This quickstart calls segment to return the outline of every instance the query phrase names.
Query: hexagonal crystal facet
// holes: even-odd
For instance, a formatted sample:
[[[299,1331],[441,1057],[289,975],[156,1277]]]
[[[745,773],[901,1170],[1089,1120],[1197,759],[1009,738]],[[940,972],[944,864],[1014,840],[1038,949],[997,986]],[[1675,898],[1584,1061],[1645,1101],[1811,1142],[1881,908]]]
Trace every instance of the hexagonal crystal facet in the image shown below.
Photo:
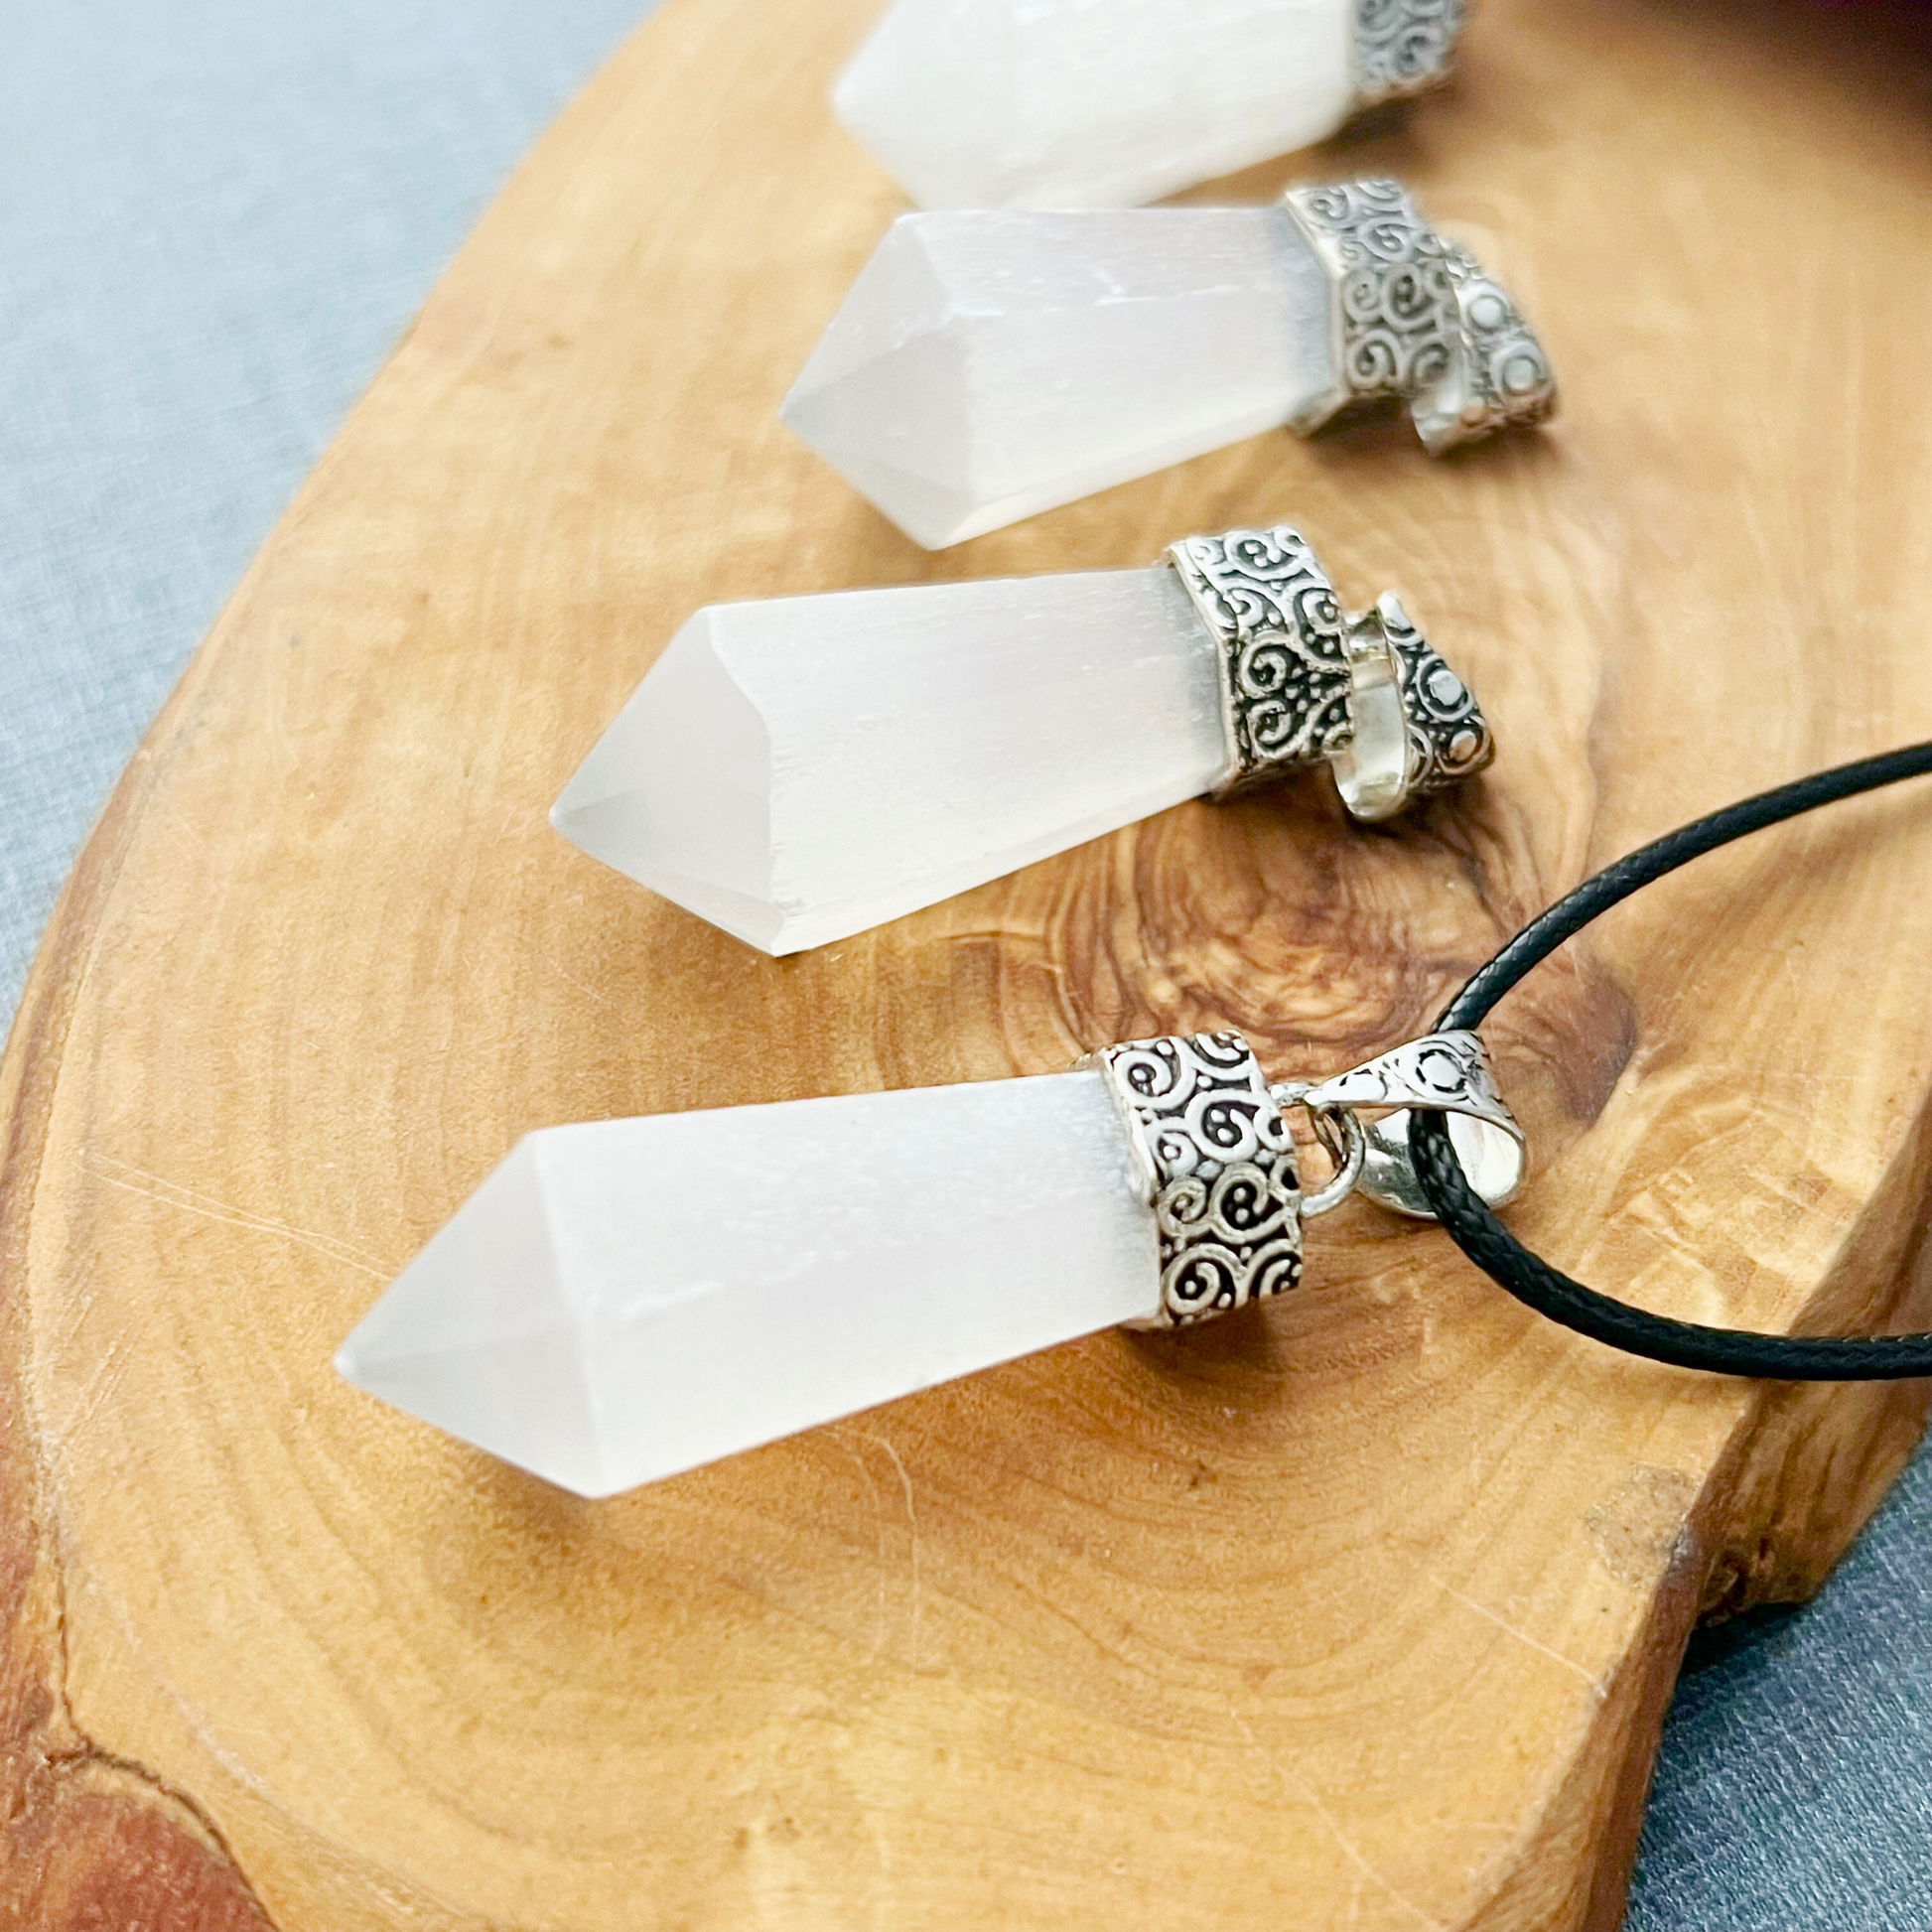
[[[782,405],[784,422],[898,526],[926,547],[939,548],[1287,422],[1335,385],[1328,281],[1284,207],[1240,207],[1085,214],[950,213],[901,216],[861,273]]]

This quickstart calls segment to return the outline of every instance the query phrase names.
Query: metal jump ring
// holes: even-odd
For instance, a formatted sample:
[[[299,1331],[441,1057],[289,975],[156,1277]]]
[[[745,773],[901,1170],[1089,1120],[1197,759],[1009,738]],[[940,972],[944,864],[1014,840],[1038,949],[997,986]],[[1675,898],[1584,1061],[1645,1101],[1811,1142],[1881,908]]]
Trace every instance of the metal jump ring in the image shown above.
[[[1303,1194],[1300,1217],[1305,1221],[1338,1207],[1353,1191],[1361,1176],[1367,1155],[1367,1134],[1353,1108],[1341,1103],[1315,1103],[1309,1100],[1314,1083],[1294,1081],[1270,1085],[1269,1096],[1284,1113],[1293,1105],[1307,1110],[1315,1135],[1336,1169],[1328,1183],[1314,1192]]]

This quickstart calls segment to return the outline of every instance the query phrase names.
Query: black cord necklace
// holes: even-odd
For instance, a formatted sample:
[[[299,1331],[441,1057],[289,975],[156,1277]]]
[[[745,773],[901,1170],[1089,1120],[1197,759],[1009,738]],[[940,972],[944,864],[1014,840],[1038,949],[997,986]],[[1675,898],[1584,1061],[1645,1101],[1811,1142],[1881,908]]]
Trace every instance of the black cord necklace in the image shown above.
[[[1514,1238],[1467,1180],[1452,1149],[1443,1112],[1417,1110],[1410,1121],[1409,1148],[1416,1175],[1439,1220],[1465,1255],[1512,1296],[1559,1323],[1619,1350],[1676,1366],[1766,1379],[1848,1381],[1898,1379],[1932,1375],[1932,1332],[1879,1337],[1800,1338],[1712,1327],[1647,1313],[1584,1286],[1543,1261]],[[1443,1013],[1436,1031],[1473,1030],[1528,972],[1606,909],[1680,866],[1725,844],[1823,805],[1932,771],[1932,742],[1835,767],[1722,809],[1666,835],[1611,864],[1546,910],[1473,975]]]

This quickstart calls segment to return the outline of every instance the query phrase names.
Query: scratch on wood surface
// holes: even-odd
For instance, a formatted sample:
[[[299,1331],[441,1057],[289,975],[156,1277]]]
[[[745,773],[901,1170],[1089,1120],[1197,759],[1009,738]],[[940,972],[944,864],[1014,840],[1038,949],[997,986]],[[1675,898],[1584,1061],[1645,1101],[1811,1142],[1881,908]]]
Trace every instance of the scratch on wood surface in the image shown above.
[[[150,1172],[103,1156],[81,1157],[81,1172],[107,1184],[192,1215],[281,1239],[367,1274],[386,1284],[398,1272],[372,1255],[330,1236],[297,1227],[197,1192]],[[122,1170],[119,1173],[109,1172],[110,1167]]]
[[[861,1472],[874,1510],[877,1560],[877,1603],[874,1632],[867,1661],[877,1660],[883,1649],[887,1616],[887,1544],[884,1507],[880,1497],[877,1483],[863,1454],[845,1440],[846,1432],[834,1426],[826,1432]]]
[[[104,1405],[118,1390],[129,1354],[125,1335],[113,1333],[90,1353],[85,1371],[78,1385],[76,1403],[63,1425],[63,1435],[69,1436],[90,1426]]]
[[[613,1011],[621,1011],[620,1003],[609,994],[573,974],[553,961],[552,970],[558,979],[574,988],[596,1004]]]
[[[909,1544],[909,1592],[908,1660],[915,1671],[921,1668],[919,1649],[921,1601],[919,1562],[919,1535],[915,1510],[912,1484],[904,1462],[892,1443],[883,1436],[868,1431],[854,1431],[864,1440],[875,1444],[882,1449],[892,1462],[900,1483],[906,1515]]]
[[[1493,1609],[1430,1573],[1424,1572],[1426,1579],[1450,1597],[1520,1642],[1579,1677],[1588,1688],[1599,1703],[1606,1693],[1600,1681],[1582,1665],[1513,1624]]]
[[[1418,1920],[1430,1932],[1451,1932],[1448,1925],[1404,1893],[1373,1864],[1348,1836],[1314,1789],[1263,1742],[1239,1711],[1234,1699],[1229,1697],[1229,1711],[1256,1750],[1273,1766],[1292,1795],[1299,1795],[1319,1817],[1339,1850],[1362,1877],[1370,1881]]]

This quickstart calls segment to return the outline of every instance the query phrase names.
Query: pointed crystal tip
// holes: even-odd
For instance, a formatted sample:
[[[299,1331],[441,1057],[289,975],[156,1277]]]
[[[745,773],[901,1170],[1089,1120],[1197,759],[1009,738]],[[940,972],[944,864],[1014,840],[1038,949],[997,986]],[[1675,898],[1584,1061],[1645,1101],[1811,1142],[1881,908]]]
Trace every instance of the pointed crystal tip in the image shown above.
[[[966,362],[973,335],[955,316],[954,296],[936,270],[919,220],[902,216],[890,228],[860,274],[779,408],[785,425],[926,549],[944,548],[1013,518],[985,519],[984,486],[977,484],[974,427],[969,417]]]
[[[553,804],[549,819],[555,830],[582,850],[763,951],[780,954],[817,941],[809,931],[801,934],[774,888],[770,815],[771,741],[764,717],[721,646],[720,627],[731,607],[708,607],[687,621]]]
[[[342,1345],[334,1361],[338,1373],[361,1390],[578,1494],[601,1497],[621,1487],[607,1472],[575,1310],[566,1291],[542,1173],[544,1136],[529,1136],[488,1175],[455,1218],[437,1233]]]

